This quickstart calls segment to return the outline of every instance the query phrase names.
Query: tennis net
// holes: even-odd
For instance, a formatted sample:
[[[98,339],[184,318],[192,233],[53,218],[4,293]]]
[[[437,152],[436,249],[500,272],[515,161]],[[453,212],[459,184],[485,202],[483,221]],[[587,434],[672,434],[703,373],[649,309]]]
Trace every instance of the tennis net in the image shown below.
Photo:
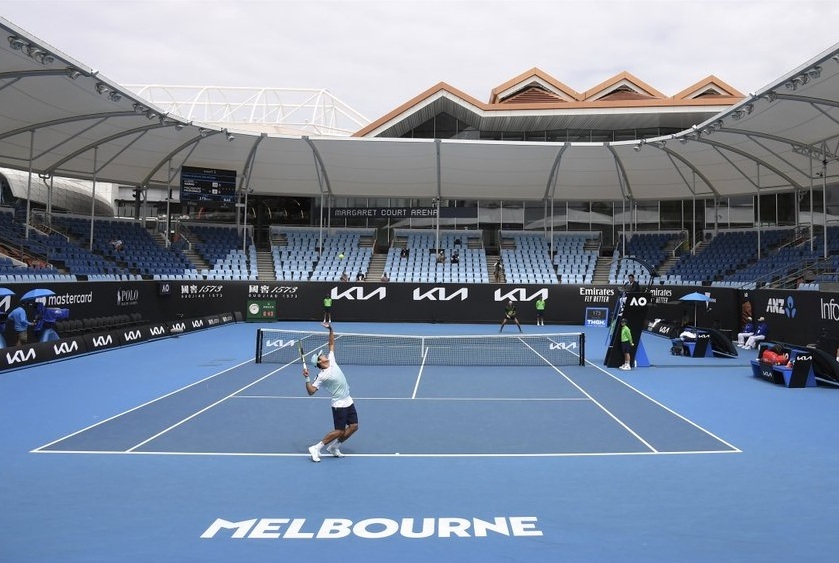
[[[336,333],[336,359],[343,364],[372,365],[507,365],[518,366],[541,365],[585,365],[585,340],[583,332],[568,333],[455,336],[431,336]],[[302,342],[308,361],[313,352],[327,353],[327,334],[323,331],[315,332],[257,328],[256,363],[289,363],[299,359],[298,342]]]

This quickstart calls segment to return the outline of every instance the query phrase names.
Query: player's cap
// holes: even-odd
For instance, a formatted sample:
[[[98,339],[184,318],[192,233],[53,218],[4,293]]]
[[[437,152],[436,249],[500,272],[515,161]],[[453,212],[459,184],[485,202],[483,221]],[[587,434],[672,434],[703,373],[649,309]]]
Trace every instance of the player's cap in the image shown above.
[[[622,318],[621,321],[622,325],[623,324],[627,323],[627,319],[626,318]]]
[[[757,320],[762,321],[766,320],[764,319],[766,318],[762,316]]]
[[[747,320],[751,321],[753,319],[751,318],[753,317],[749,316],[748,315]]]
[[[316,366],[318,363],[319,356],[321,355],[320,351],[317,352],[316,352],[311,356],[311,360],[312,364]]]

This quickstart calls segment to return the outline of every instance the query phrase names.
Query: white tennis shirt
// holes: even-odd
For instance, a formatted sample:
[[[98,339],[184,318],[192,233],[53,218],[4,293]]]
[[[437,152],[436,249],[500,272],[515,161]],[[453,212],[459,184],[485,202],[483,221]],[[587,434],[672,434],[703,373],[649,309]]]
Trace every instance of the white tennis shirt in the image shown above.
[[[335,360],[334,351],[329,351],[328,358],[330,364],[328,368],[320,371],[312,386],[318,389],[322,388],[331,394],[331,406],[336,408],[347,407],[354,403],[349,393],[349,387],[345,376],[342,370]]]

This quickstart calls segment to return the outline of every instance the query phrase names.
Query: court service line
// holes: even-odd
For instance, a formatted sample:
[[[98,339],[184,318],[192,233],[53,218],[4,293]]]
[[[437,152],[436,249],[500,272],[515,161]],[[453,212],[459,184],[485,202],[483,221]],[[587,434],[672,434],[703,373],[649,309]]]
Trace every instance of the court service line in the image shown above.
[[[128,449],[127,452],[132,452],[136,449],[146,444],[199,415],[230,398],[240,392],[258,383],[293,364],[297,360],[294,360],[272,371],[217,401],[198,411],[186,418],[169,427]]]
[[[706,429],[646,394],[608,371],[593,363],[586,361],[587,363],[616,380],[638,394],[691,425],[734,450],[738,453],[743,453],[740,449]]]
[[[428,347],[425,347],[422,360],[419,371],[413,391],[411,399],[415,399],[421,379],[428,353],[429,349]]]
[[[552,368],[563,377],[615,421],[639,441],[652,451],[657,453],[659,451],[604,406],[557,367],[541,354],[530,346],[526,341],[522,340],[520,341],[529,348]]]
[[[82,433],[103,424],[111,421],[180,392],[196,385],[200,384],[234,369],[255,361],[253,358],[230,367],[197,381],[139,405],[98,422],[55,440],[30,451],[30,453],[39,453],[41,450],[59,442]]]

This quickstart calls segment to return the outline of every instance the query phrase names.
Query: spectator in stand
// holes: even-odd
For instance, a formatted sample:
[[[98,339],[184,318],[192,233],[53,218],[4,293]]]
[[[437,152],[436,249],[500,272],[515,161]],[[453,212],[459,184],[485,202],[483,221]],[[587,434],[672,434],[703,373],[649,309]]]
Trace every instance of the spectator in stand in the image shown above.
[[[385,283],[389,282],[389,278],[386,272],[383,272],[381,278],[381,282]]]
[[[365,275],[363,272],[359,271],[356,276],[356,281],[364,281],[366,276]]]
[[[400,258],[408,258],[409,256],[409,249],[406,247],[402,247],[401,251],[400,252]]]
[[[451,258],[451,263],[454,264],[459,263],[459,254],[458,250],[454,249],[452,253]]]
[[[343,282],[347,282],[349,281],[349,277],[346,271],[347,270],[344,270],[341,276],[340,281]]]
[[[752,349],[756,348],[759,342],[765,340],[767,336],[769,328],[763,316],[758,319],[758,325],[754,334],[747,339],[743,349]]]
[[[445,252],[441,248],[438,252],[437,257],[437,263],[441,264],[445,263],[446,259]]]

